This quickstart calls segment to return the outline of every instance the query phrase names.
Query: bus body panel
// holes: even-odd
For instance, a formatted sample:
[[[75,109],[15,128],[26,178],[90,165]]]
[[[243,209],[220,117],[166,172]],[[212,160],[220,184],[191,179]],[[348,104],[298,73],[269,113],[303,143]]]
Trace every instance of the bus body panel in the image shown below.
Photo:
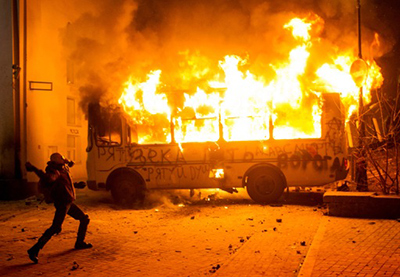
[[[244,186],[242,181],[247,170],[253,166],[263,164],[270,164],[280,169],[285,176],[288,186],[317,186],[336,181],[337,171],[343,169],[343,161],[346,157],[343,151],[338,152],[339,146],[315,140],[288,140],[284,141],[244,142],[212,143],[204,143],[173,145],[164,145],[129,147],[115,147],[111,149],[97,148],[97,168],[95,177],[98,182],[104,182],[109,174],[114,170],[121,167],[128,167],[137,171],[145,179],[147,188],[205,188],[238,187]],[[212,169],[224,169],[224,180],[217,180],[210,177]]]

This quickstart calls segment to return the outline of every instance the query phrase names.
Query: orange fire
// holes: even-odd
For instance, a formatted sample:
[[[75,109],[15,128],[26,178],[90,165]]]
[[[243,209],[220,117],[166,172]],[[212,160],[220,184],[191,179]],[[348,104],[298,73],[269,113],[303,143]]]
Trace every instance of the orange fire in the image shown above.
[[[274,139],[311,138],[321,138],[321,111],[320,94],[324,92],[340,92],[349,113],[357,109],[359,91],[350,74],[351,64],[357,59],[350,51],[339,54],[331,60],[334,62],[321,64],[315,71],[310,73],[309,65],[314,45],[319,43],[318,30],[322,30],[324,21],[315,15],[304,19],[294,18],[284,25],[284,31],[291,31],[294,44],[286,60],[279,64],[270,64],[276,75],[272,78],[254,74],[248,69],[249,57],[242,57],[235,55],[228,55],[218,62],[219,70],[210,75],[211,69],[199,65],[195,67],[198,71],[188,70],[180,76],[184,80],[191,80],[191,75],[202,76],[215,76],[207,81],[208,86],[197,87],[196,91],[168,90],[174,84],[164,84],[160,81],[163,73],[159,70],[151,71],[144,82],[131,78],[126,82],[124,91],[119,99],[119,103],[137,128],[141,143],[171,142],[171,122],[174,127],[175,142],[188,142],[217,141],[222,127],[225,141],[260,140],[268,139],[272,125]],[[383,80],[380,69],[374,61],[368,61],[368,76],[363,86],[365,104],[369,102],[371,89],[381,86]],[[170,98],[177,94],[182,94],[183,104],[178,105]],[[188,64],[194,64],[199,58],[190,60]]]

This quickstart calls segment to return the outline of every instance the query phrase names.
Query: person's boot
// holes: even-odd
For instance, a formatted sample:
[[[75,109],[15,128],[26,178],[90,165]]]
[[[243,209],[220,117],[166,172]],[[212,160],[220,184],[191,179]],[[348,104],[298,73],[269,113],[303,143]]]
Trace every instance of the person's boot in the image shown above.
[[[51,238],[52,237],[52,233],[49,230],[51,229],[47,229],[44,234],[39,238],[37,243],[26,252],[28,253],[30,260],[32,260],[36,265],[38,262],[38,253]]]
[[[75,249],[79,250],[82,249],[86,249],[94,247],[92,245],[92,244],[84,242],[86,234],[88,223],[89,225],[90,220],[88,216],[86,214],[84,218],[80,220],[80,224],[78,230],[77,239],[75,245]]]
[[[87,243],[83,241],[76,241],[75,245],[75,249],[77,250],[86,249],[92,248],[94,246],[90,243]]]
[[[40,249],[37,245],[36,243],[33,247],[28,250],[27,251],[28,254],[31,261],[32,260],[36,265],[38,262],[38,254]]]

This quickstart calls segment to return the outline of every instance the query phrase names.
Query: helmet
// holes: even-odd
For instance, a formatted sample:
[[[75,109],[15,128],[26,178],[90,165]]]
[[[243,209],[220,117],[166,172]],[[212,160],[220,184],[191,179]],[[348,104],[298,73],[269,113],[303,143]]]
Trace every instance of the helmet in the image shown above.
[[[67,162],[69,162],[59,153],[53,153],[50,157],[50,161],[54,163],[59,165],[63,165]]]

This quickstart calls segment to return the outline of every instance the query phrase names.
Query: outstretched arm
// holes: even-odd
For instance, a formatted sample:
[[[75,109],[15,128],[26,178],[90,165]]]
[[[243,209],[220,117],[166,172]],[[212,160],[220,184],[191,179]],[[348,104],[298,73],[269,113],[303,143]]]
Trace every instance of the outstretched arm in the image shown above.
[[[45,176],[45,172],[42,170],[40,170],[29,162],[28,161],[25,165],[27,171],[30,172],[34,172],[39,178],[43,178]]]
[[[27,171],[30,172],[34,172],[39,178],[47,183],[50,183],[55,181],[59,176],[60,175],[58,171],[56,170],[48,169],[47,168],[45,173],[44,171],[39,169],[33,165],[29,162],[28,161],[25,165]]]

